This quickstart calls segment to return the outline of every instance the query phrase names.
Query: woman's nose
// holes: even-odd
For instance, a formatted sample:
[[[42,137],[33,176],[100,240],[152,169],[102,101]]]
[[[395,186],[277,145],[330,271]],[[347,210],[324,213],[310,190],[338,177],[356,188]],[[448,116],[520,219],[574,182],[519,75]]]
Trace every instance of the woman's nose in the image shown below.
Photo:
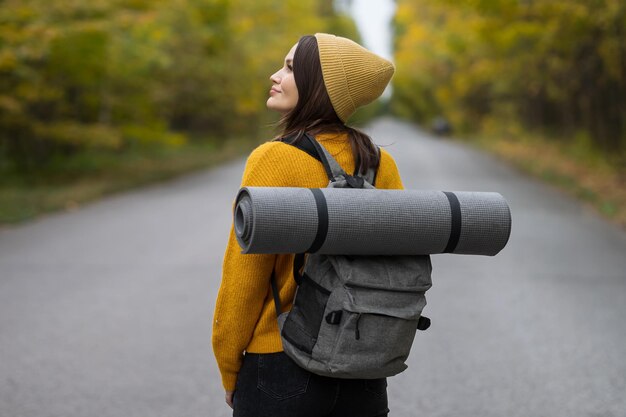
[[[279,75],[279,72],[277,72],[270,76],[270,80],[274,83],[276,84],[280,84],[281,79]]]

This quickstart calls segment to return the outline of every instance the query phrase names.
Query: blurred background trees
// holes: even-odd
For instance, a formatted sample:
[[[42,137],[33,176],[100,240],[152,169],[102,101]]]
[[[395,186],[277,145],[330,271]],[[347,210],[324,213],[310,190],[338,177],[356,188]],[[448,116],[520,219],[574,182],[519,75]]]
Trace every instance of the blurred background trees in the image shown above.
[[[0,219],[21,218],[26,207],[63,205],[42,203],[57,185],[114,173],[118,177],[96,178],[102,182],[126,184],[126,177],[162,178],[207,165],[206,154],[232,153],[221,145],[242,146],[236,139],[247,138],[249,146],[272,137],[272,124],[278,117],[265,109],[271,75],[280,66],[285,54],[301,35],[327,31],[361,41],[352,18],[337,11],[349,9],[350,1],[315,0],[4,0],[0,7]],[[556,155],[564,149],[588,159],[610,161],[612,179],[597,195],[623,187],[626,176],[626,8],[624,0],[396,0],[397,8],[393,23],[396,72],[390,105],[379,103],[361,110],[351,121],[362,121],[388,108],[395,114],[426,125],[446,119],[459,135],[510,147],[523,161],[550,143]],[[514,138],[541,138],[529,145],[511,147]],[[60,199],[82,201],[78,193],[67,191]],[[578,169],[576,182],[591,175]],[[622,203],[611,203],[610,207],[626,206],[626,193]],[[4,208],[11,206],[11,215],[3,215]],[[588,169],[597,172],[597,163]]]
[[[270,85],[269,76],[281,65],[285,54],[301,35],[327,30],[357,38],[356,28],[350,19],[336,13],[331,0],[272,0],[256,1],[234,0],[4,0],[0,8],[0,172],[37,172],[55,160],[86,151],[122,153],[130,149],[182,146],[194,141],[222,140],[239,135],[248,135],[259,141],[258,135],[267,133],[268,117],[265,104]]]
[[[626,161],[626,3],[622,0],[571,0],[565,1],[543,0],[397,0],[398,8],[394,23],[396,60],[398,71],[394,80],[393,110],[398,114],[426,124],[441,114],[458,130],[465,132],[514,130],[535,131],[564,142],[582,142],[600,151],[619,165]]]
[[[339,14],[332,0],[95,0],[88,2],[73,0],[5,0],[0,9],[0,170],[36,171],[52,160],[86,150],[113,152],[164,146],[182,146],[190,142],[244,136],[267,135],[270,120],[264,105],[269,85],[268,77],[280,64],[286,51],[302,35],[324,30],[360,39],[350,17]],[[585,142],[622,161],[626,150],[626,3],[620,0],[397,0],[398,9],[394,20],[396,72],[391,110],[397,114],[425,124],[442,115],[460,132],[506,129],[538,130],[560,140]]]

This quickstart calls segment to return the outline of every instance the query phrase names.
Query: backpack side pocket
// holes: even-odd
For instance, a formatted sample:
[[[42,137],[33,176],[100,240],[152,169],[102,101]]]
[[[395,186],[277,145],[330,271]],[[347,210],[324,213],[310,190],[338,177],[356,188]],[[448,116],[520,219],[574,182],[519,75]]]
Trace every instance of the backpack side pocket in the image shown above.
[[[281,333],[283,339],[298,349],[310,355],[317,341],[330,291],[320,285],[312,280],[305,274],[302,281],[297,290],[292,308],[285,318]],[[293,350],[284,345],[285,350]]]

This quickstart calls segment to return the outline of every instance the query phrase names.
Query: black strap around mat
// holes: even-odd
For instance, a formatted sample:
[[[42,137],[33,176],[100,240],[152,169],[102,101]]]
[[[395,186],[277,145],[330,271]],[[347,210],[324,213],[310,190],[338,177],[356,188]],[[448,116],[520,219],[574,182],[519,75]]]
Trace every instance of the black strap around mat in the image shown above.
[[[319,250],[325,241],[327,236],[329,220],[326,199],[324,195],[320,189],[311,188],[311,190],[316,202],[318,217],[318,225],[315,239],[306,253],[313,253]],[[304,263],[305,257],[304,253],[296,254],[295,253],[293,267],[293,276],[298,286],[302,283],[303,275],[300,271]],[[281,315],[281,305],[279,295],[279,291],[274,273],[273,272],[270,280],[275,306],[277,316]]]
[[[318,189],[311,189],[315,197],[318,214],[318,227],[314,241],[309,249],[304,253],[295,254],[293,268],[293,275],[297,285],[300,285],[303,277],[300,271],[304,265],[305,257],[305,253],[313,253],[320,249],[326,238],[328,230],[328,213],[326,201],[322,192]],[[321,146],[317,140],[306,132],[305,135],[295,140],[294,136],[286,137],[279,139],[284,143],[293,146],[311,156],[322,164],[329,178],[332,179],[332,173],[327,161],[316,145]],[[277,312],[279,315],[280,307],[277,285],[273,275],[271,280]],[[379,150],[379,156],[372,185],[375,185],[376,180],[381,160],[381,155]],[[357,168],[361,162],[357,159],[355,166],[355,176]]]
[[[271,279],[270,281],[274,300],[275,304],[275,308],[277,317],[280,316],[282,308],[279,295],[279,291],[275,276],[275,275],[272,271]]]
[[[448,199],[450,205],[451,213],[451,230],[448,242],[445,249],[444,249],[443,253],[450,253],[454,252],[459,241],[461,231],[462,223],[461,210],[459,201],[457,197],[453,192],[444,192],[444,193]]]
[[[305,258],[305,253],[295,254],[293,264],[293,273],[294,279],[298,286],[302,284],[303,275],[300,270],[301,270],[304,264]],[[270,280],[277,318],[281,314],[282,308],[280,299],[278,286],[274,272],[273,271]]]
[[[320,189],[310,188],[315,200],[317,206],[318,222],[316,235],[314,240],[310,247],[304,252],[308,253],[315,253],[321,248],[325,241],[327,236],[329,223],[328,210],[325,196]]]

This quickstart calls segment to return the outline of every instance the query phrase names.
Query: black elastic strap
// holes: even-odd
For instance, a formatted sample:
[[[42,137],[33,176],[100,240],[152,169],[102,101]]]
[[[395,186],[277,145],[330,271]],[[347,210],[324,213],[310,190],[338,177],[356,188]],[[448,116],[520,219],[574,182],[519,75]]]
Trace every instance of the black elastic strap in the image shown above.
[[[322,164],[330,181],[333,179],[333,174],[326,156],[321,148],[321,146],[317,140],[307,133],[305,135],[309,142],[311,146],[313,146],[319,158],[317,158]]]
[[[321,162],[322,162],[317,150],[313,144],[304,136],[300,136],[296,141],[294,136],[289,136],[281,139],[280,141],[284,143],[295,147],[300,150],[305,152],[314,158]]]
[[[320,249],[326,240],[329,222],[328,211],[326,200],[324,194],[320,189],[310,188],[310,189],[314,196],[317,208],[318,220],[318,225],[316,235],[314,240],[310,247],[305,251],[308,253],[314,253]]]
[[[302,273],[300,272],[304,264],[305,258],[305,254],[303,253],[299,253],[301,254],[295,254],[293,264],[293,275],[297,285],[301,285],[302,279]]]
[[[457,197],[453,192],[444,192],[444,193],[448,199],[450,205],[451,213],[451,230],[448,242],[445,249],[444,249],[443,253],[451,253],[455,250],[459,240],[461,231],[462,224],[461,215],[461,210],[459,201]]]
[[[275,305],[276,313],[277,317],[280,316],[282,308],[279,296],[279,291],[278,287],[274,273],[272,273],[271,279],[270,281]]]
[[[275,275],[272,271],[271,279],[270,281],[275,307],[277,317],[281,315],[282,309],[277,282],[276,281]],[[297,284],[300,285],[303,277],[300,271],[304,263],[304,254],[296,254],[294,258],[294,278]]]

